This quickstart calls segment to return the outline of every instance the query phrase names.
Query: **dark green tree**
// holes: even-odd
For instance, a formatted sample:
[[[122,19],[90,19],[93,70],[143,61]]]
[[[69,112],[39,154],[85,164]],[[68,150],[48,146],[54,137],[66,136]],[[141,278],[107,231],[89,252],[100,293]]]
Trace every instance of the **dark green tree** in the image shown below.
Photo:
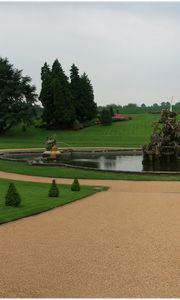
[[[157,109],[161,107],[156,103],[155,102],[152,106],[152,107]]]
[[[91,83],[88,77],[85,73],[81,76],[79,76],[79,71],[75,64],[71,65],[70,76],[70,84],[68,78],[65,74],[59,61],[56,59],[53,64],[51,71],[49,67],[46,62],[41,70],[42,87],[41,92],[39,98],[43,105],[44,109],[43,116],[43,120],[47,123],[47,127],[52,128],[65,128],[72,127],[75,120],[76,120],[82,123],[86,121],[89,121],[96,117],[97,111],[97,107],[94,101],[94,97],[93,88]]]
[[[50,189],[48,193],[48,197],[58,197],[59,195],[59,190],[57,186],[56,182],[53,178],[52,183]]]
[[[53,64],[52,69],[52,92],[53,96],[54,112],[54,123],[55,127],[60,128],[58,127],[66,128],[72,126],[73,122],[75,119],[75,111],[72,98],[70,87],[67,76],[65,74],[58,60],[56,59]]]
[[[109,109],[112,117],[114,116],[114,111],[112,106],[111,105]]]
[[[44,65],[41,69],[41,77],[42,83],[41,90],[40,94],[39,99],[44,107],[42,117],[43,121],[46,122],[47,126],[47,128],[50,128],[54,126],[53,119],[54,121],[54,115],[55,109],[53,101],[52,86],[51,72],[50,68],[47,64],[46,61]]]
[[[9,62],[7,58],[4,59],[0,57],[0,134],[4,133],[8,130],[14,125],[21,123],[25,127],[31,124],[35,114],[34,104],[37,96],[35,92],[36,90],[35,86],[31,85],[31,78],[27,76],[22,76],[22,70],[15,69]]]
[[[76,118],[77,119],[80,121],[82,121],[82,115],[83,113],[81,111],[81,103],[80,103],[82,91],[81,93],[81,80],[79,74],[79,70],[75,64],[74,63],[71,67],[70,72],[70,85],[73,102],[75,110]]]
[[[95,102],[94,101],[94,94],[92,85],[86,73],[84,73],[81,77],[79,74],[79,70],[75,64],[74,63],[71,67],[70,72],[70,77],[71,81],[70,83],[73,100],[74,105],[76,114],[76,118],[81,122],[83,123],[83,122],[91,120],[96,116],[97,112],[97,106]]]
[[[8,206],[18,207],[19,206],[21,202],[21,198],[14,184],[15,183],[10,183],[8,189],[7,193],[5,197],[5,205]]]
[[[112,117],[109,109],[105,108],[104,108],[101,113],[101,117],[100,120],[101,118],[101,123],[104,125],[111,125],[112,123]]]
[[[135,108],[139,106],[135,103],[129,103],[125,106],[129,108]]]
[[[162,101],[160,105],[162,108],[166,108],[165,109],[170,107],[170,102],[166,102],[164,101],[163,102]]]
[[[80,119],[83,123],[83,121],[92,120],[95,116],[96,118],[97,110],[97,106],[95,102],[94,101],[94,94],[92,85],[86,73],[85,73],[80,77],[81,79],[81,91],[79,104],[80,108],[79,110],[81,114],[80,117]]]

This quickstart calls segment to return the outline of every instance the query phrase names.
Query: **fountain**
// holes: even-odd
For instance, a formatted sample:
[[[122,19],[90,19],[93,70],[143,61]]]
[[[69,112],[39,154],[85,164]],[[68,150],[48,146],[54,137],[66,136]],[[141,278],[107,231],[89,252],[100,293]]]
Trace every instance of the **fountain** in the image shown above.
[[[151,164],[158,161],[160,162],[179,161],[180,159],[180,123],[176,119],[177,114],[170,109],[163,109],[161,112],[161,116],[159,121],[155,122],[153,131],[149,145],[143,145],[143,164]]]
[[[46,149],[43,153],[43,160],[57,160],[59,158],[60,154],[61,154],[56,145],[56,139],[52,138],[53,137],[48,137],[46,143]]]

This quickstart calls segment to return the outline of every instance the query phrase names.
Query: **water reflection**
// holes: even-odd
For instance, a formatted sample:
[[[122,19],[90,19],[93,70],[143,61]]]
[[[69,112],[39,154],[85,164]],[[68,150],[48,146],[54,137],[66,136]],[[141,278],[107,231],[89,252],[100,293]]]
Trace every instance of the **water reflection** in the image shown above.
[[[133,171],[137,172],[146,171],[176,171],[176,172],[180,171],[180,162],[175,161],[171,159],[170,161],[165,160],[152,162],[151,164],[147,164],[143,165],[142,161],[144,156],[140,155],[125,155],[103,154],[93,154],[92,157],[89,153],[89,158],[86,156],[85,158],[79,157],[73,158],[68,162],[73,165],[88,167],[104,170],[127,171]]]
[[[121,171],[119,170],[128,171],[142,171],[143,166],[142,163],[142,155],[115,155],[100,155],[100,156],[92,158],[76,158],[71,160],[70,162],[74,165],[84,166],[104,170],[112,170]]]
[[[152,162],[151,164],[142,164],[143,158],[142,154],[130,154],[124,151],[124,153],[120,153],[116,151],[116,153],[104,152],[105,153],[99,152],[63,152],[59,159],[53,162],[55,165],[59,163],[65,163],[70,165],[86,167],[98,169],[102,170],[121,171],[130,171],[134,172],[149,171],[176,171],[176,172],[180,171],[180,161],[174,160],[172,159]],[[42,159],[42,153],[34,153],[8,153],[4,155],[6,159],[7,158],[20,160],[24,159],[29,161],[30,160],[40,162],[40,160],[43,165],[44,161]],[[45,162],[48,163],[48,161]]]

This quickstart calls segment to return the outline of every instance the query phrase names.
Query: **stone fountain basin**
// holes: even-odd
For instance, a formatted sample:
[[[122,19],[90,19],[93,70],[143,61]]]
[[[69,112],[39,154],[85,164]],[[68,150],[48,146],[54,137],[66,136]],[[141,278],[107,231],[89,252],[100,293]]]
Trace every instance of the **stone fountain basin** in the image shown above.
[[[166,163],[162,165],[156,164],[145,166],[142,163],[143,156],[141,148],[136,148],[104,149],[94,149],[61,149],[61,153],[60,157],[56,160],[51,160],[47,161],[42,159],[43,151],[17,151],[5,152],[1,153],[0,158],[4,160],[27,162],[32,165],[37,166],[37,165],[46,166],[64,166],[90,170],[113,172],[131,173],[138,174],[166,174],[175,174],[180,175],[180,163],[178,164]]]

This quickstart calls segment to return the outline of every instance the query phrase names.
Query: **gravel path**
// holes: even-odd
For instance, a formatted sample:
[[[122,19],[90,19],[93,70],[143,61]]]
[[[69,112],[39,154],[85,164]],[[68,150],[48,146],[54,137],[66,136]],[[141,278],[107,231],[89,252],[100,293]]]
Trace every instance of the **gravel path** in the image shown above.
[[[81,184],[102,185],[110,186],[109,190],[59,208],[34,216],[0,226],[0,297],[41,297],[46,298],[97,297],[120,298],[127,297],[180,298],[180,182],[144,182],[126,181],[80,180]],[[0,178],[46,182],[50,182],[51,178],[28,176],[0,172]],[[73,182],[68,179],[58,179],[57,182],[66,183]]]

